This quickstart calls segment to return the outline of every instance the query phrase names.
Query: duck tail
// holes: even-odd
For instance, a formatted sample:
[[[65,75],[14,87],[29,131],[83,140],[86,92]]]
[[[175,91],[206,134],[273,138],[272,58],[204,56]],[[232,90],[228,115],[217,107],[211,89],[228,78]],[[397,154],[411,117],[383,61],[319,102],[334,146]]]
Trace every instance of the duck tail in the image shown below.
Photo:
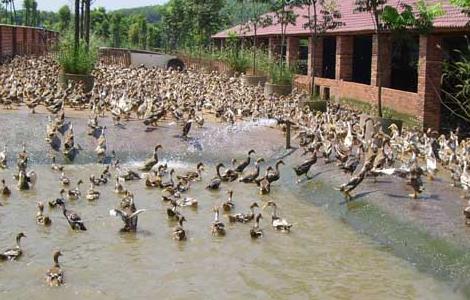
[[[82,231],[86,231],[87,229],[83,223],[78,223],[79,229]]]

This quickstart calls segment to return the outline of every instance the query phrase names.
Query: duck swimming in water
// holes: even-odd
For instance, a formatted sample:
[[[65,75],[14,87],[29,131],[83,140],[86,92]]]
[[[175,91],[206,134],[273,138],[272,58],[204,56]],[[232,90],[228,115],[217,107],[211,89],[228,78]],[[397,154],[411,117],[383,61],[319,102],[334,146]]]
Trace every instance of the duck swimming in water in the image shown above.
[[[239,182],[250,183],[254,182],[257,178],[258,177],[260,172],[260,168],[259,164],[262,162],[264,162],[264,158],[260,158],[256,161],[255,166],[255,170],[251,173],[247,175],[240,178],[239,181]]]
[[[223,203],[222,206],[224,211],[227,212],[231,211],[234,207],[234,204],[232,200],[233,198],[233,192],[234,191],[230,190],[227,192],[229,196],[228,200]]]
[[[2,186],[0,190],[1,195],[5,196],[9,196],[11,195],[11,191],[9,187],[6,184],[6,183],[4,179],[1,180]]]
[[[58,205],[62,206],[63,213],[67,220],[70,226],[73,230],[77,230],[86,231],[87,229],[79,215],[75,212],[71,210],[67,210],[65,206],[65,204],[61,199],[57,199],[56,201]]]
[[[290,232],[290,230],[292,226],[292,224],[288,223],[286,219],[280,218],[277,214],[277,205],[273,201],[269,201],[265,206],[270,206],[273,208],[272,219],[272,225],[274,229],[284,232]]]
[[[53,257],[54,265],[47,271],[46,276],[46,281],[48,285],[52,287],[56,287],[61,285],[64,283],[63,272],[60,266],[59,261],[59,256],[62,256],[62,253],[58,250],[54,252]]]
[[[184,179],[188,181],[197,181],[202,179],[202,171],[204,171],[204,165],[201,161],[197,164],[196,171],[190,171],[188,172],[184,175],[178,175],[177,178],[178,180]]]
[[[81,196],[80,185],[84,182],[81,180],[82,179],[78,180],[77,185],[74,189],[69,190],[67,193],[68,200],[78,200]]]
[[[186,220],[183,215],[183,217],[179,219],[179,223],[178,224],[173,230],[173,239],[180,241],[186,240],[186,232],[183,227],[183,222],[187,221]]]
[[[16,239],[16,247],[7,249],[1,253],[0,254],[0,260],[6,261],[7,260],[11,261],[14,260],[18,259],[23,253],[20,243],[22,238],[27,236],[22,232],[21,232],[17,234]]]
[[[254,226],[250,229],[250,234],[251,238],[256,239],[261,238],[263,235],[263,230],[259,228],[260,218],[261,220],[262,216],[260,212],[256,217]]]
[[[224,236],[226,234],[225,227],[224,223],[220,221],[219,216],[219,208],[217,207],[216,206],[213,210],[215,215],[214,216],[214,220],[211,227],[212,229],[211,228],[212,235]]]
[[[206,189],[214,190],[218,190],[222,181],[220,177],[220,170],[219,172],[220,167],[223,167],[223,165],[224,164],[220,163],[216,166],[217,176],[213,178],[212,178],[208,185],[207,184]]]
[[[237,166],[236,166],[234,170],[237,172],[242,173],[246,167],[250,164],[251,160],[251,155],[256,153],[255,150],[251,149],[252,150],[249,150],[247,158]]]
[[[25,170],[21,169],[18,174],[17,177],[18,181],[17,188],[20,190],[28,190],[34,187],[35,184],[37,179],[37,174],[33,171],[29,171],[27,174]]]
[[[44,210],[44,206],[42,202],[38,202],[37,205],[38,211],[36,215],[36,222],[38,225],[47,226],[51,225],[52,222],[50,218],[46,215],[45,216],[43,212]]]
[[[2,169],[6,169],[7,167],[7,147],[5,144],[2,152],[0,152],[0,168]]]
[[[250,206],[250,212],[245,214],[244,213],[240,213],[229,215],[228,214],[228,218],[231,223],[235,222],[246,223],[254,219],[254,209],[255,207],[259,207],[257,203],[255,202],[253,202]]]
[[[90,201],[94,201],[99,199],[100,196],[100,192],[96,190],[95,191],[95,186],[93,182],[91,182],[90,185],[90,187],[87,192],[86,199]]]
[[[130,206],[124,209],[113,209],[108,212],[112,216],[117,216],[121,217],[122,221],[124,222],[124,226],[121,230],[121,232],[135,232],[137,229],[137,216],[142,213],[146,211],[146,209],[140,209],[135,211],[131,211],[133,210]]]
[[[153,153],[151,157],[145,161],[143,167],[139,170],[146,172],[150,171],[159,161],[157,151],[163,147],[159,144],[155,146],[154,149]]]
[[[65,167],[56,163],[56,158],[54,155],[52,158],[51,169],[54,171],[58,171],[62,172],[64,168]]]

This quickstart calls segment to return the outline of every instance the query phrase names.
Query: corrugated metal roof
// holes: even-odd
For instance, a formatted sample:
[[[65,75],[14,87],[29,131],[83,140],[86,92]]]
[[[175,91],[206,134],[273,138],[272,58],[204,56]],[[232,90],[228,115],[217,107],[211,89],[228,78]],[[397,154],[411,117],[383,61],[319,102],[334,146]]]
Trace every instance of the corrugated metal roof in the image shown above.
[[[329,32],[342,33],[347,33],[363,31],[374,31],[374,23],[370,13],[364,12],[358,12],[354,11],[355,5],[355,0],[343,0],[337,1],[338,9],[341,14],[341,21],[344,25]],[[463,28],[468,24],[469,18],[461,12],[461,9],[450,4],[448,0],[441,1],[435,0],[427,0],[426,2],[429,4],[440,2],[444,11],[446,12],[444,16],[436,18],[434,25],[435,28]],[[309,35],[309,30],[304,28],[304,24],[307,20],[306,16],[308,10],[307,6],[293,8],[293,10],[297,17],[296,25],[288,25],[286,32],[287,35]],[[258,36],[276,35],[280,34],[280,25],[272,25],[264,28],[259,28],[257,32]],[[212,38],[224,38],[228,37],[229,32],[240,34],[240,25],[238,25],[215,34]],[[388,0],[387,5],[398,7],[402,4],[406,4],[414,6],[418,0]],[[252,36],[254,32],[248,31],[241,35],[246,36]]]

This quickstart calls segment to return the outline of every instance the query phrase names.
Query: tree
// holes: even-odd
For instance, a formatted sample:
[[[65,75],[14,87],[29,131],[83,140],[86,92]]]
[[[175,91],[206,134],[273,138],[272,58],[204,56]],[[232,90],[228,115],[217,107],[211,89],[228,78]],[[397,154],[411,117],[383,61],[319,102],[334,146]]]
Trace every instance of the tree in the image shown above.
[[[112,46],[115,47],[120,47],[121,45],[121,41],[122,19],[123,18],[121,14],[117,13],[116,13],[112,15],[110,28],[112,39]]]
[[[146,19],[142,16],[143,17],[140,17],[137,24],[138,24],[139,38],[139,44],[142,49],[146,49],[147,47],[147,23]]]
[[[343,23],[339,21],[341,17],[340,13],[337,9],[335,0],[305,0],[301,3],[308,6],[307,15],[303,17],[307,19],[307,21],[304,25],[304,27],[309,29],[312,40],[312,51],[316,51],[319,38],[328,30],[332,30],[343,25]],[[311,95],[313,96],[315,92],[315,55],[311,55]]]
[[[74,49],[75,53],[78,53],[80,41],[80,0],[75,0],[75,14],[74,19],[75,23],[74,34]]]
[[[265,0],[251,0],[252,7],[251,8],[252,13],[249,21],[247,25],[248,25],[247,29],[253,29],[253,58],[252,63],[253,75],[256,75],[256,68],[257,36],[257,30],[261,27],[265,27],[273,23],[272,17],[269,15],[262,15],[264,10],[262,4],[269,2]]]
[[[139,37],[139,24],[137,23],[133,23],[129,28],[128,33],[128,37],[130,44],[134,47],[136,47],[139,43],[140,38]]]
[[[24,0],[23,3],[23,25],[27,26],[31,26],[32,24],[32,12],[33,0]]]
[[[279,61],[280,72],[280,76],[282,79],[285,66],[284,65],[284,57],[283,52],[285,48],[286,32],[288,25],[295,25],[296,23],[297,15],[291,10],[294,6],[290,0],[275,0],[272,4],[272,9],[274,13],[275,17],[274,24],[279,24],[281,27],[281,53]]]
[[[69,28],[70,23],[71,19],[71,12],[69,6],[65,5],[61,7],[58,12],[59,18],[59,25],[60,31],[63,31]]]
[[[40,22],[40,16],[38,8],[38,4],[37,1],[33,0],[32,3],[32,13],[31,11],[32,16],[31,25],[34,26],[38,26]]]

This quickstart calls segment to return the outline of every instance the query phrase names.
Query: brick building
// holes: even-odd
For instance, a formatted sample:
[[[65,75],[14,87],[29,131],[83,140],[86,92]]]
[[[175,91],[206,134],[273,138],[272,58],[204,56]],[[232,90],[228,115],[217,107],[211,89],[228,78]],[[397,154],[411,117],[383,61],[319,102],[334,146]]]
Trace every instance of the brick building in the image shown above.
[[[405,36],[388,33],[381,36],[381,53],[377,53],[377,40],[371,15],[354,11],[354,0],[337,1],[343,25],[324,34],[316,44],[315,49],[308,29],[303,26],[306,21],[307,7],[292,8],[297,17],[296,25],[288,25],[286,32],[287,40],[284,50],[280,46],[280,25],[272,25],[258,30],[258,46],[267,48],[270,56],[285,55],[287,63],[304,65],[303,69],[298,68],[300,74],[295,76],[294,85],[307,90],[310,86],[310,75],[313,69],[316,75],[315,88],[323,98],[348,98],[376,104],[378,95],[377,80],[378,63],[382,64],[382,105],[399,112],[414,116],[426,127],[439,128],[443,111],[438,95],[441,88],[442,63],[449,50],[461,46],[465,43],[464,35],[470,32],[468,16],[461,13],[460,9],[451,5],[446,1],[440,1],[446,15],[435,19],[433,32],[428,35],[419,35],[414,32],[408,32]],[[230,32],[234,32],[247,40],[251,40],[253,35],[250,31],[240,34],[239,25],[218,33],[212,37],[221,48]],[[414,6],[416,0],[389,0],[387,4],[398,7],[403,3]],[[313,60],[316,66],[311,66]],[[433,0],[427,2],[438,2]]]

